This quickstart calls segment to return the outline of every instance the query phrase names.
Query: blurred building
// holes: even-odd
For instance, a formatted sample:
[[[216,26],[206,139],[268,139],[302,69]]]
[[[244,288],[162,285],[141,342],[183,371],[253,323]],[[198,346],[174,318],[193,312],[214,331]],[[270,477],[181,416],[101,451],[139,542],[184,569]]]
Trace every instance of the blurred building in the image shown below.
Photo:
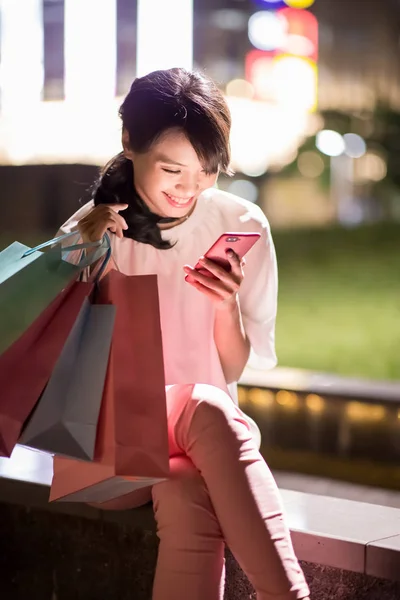
[[[166,55],[179,48],[180,37],[193,38],[192,55],[185,60],[212,77],[226,94],[233,116],[232,146],[234,167],[238,174],[233,182],[221,179],[221,185],[262,204],[275,224],[318,224],[331,221],[335,216],[334,207],[316,181],[325,167],[317,153],[299,157],[297,152],[307,138],[314,135],[326,125],[320,115],[329,111],[342,111],[368,122],[376,106],[382,104],[394,110],[400,110],[400,75],[399,62],[400,0],[366,0],[354,2],[346,0],[172,0],[168,3],[158,0],[0,0],[0,164],[9,165],[72,163],[100,165],[120,149],[120,133],[117,112],[120,101],[136,75],[144,39],[149,65],[164,65]],[[276,29],[257,27],[260,44],[250,35],[249,22],[255,15],[275,8],[284,8],[289,29],[283,45],[273,44]],[[282,169],[297,160],[297,176],[289,182],[276,176]],[[366,172],[379,158],[369,157],[357,170]],[[146,7],[147,21],[138,23],[139,6]],[[281,58],[278,76],[271,68]],[[193,7],[192,22],[188,17],[188,6]]]
[[[400,25],[400,2],[396,0],[363,0],[359,2],[344,0],[316,0],[308,10],[318,18],[319,26],[319,109],[370,110],[377,101],[389,102],[395,109],[400,107],[400,60],[399,47]],[[246,0],[199,0],[195,5],[195,58],[198,65],[206,68],[210,75],[225,85],[232,79],[244,77],[244,55],[252,48],[247,36],[248,19],[251,13],[262,8],[261,4]]]

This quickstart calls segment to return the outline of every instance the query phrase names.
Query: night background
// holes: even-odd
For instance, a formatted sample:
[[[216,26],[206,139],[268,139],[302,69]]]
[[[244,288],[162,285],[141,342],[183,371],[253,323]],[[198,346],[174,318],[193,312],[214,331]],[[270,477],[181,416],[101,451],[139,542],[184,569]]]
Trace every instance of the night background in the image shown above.
[[[280,273],[279,316],[277,326],[277,348],[280,365],[381,379],[400,379],[400,271],[399,266],[400,234],[400,81],[399,57],[400,3],[396,1],[293,0],[287,2],[255,0],[198,0],[193,3],[193,57],[177,53],[176,45],[185,35],[186,11],[174,10],[174,2],[164,4],[163,15],[153,12],[149,1],[141,15],[134,0],[117,0],[117,14],[110,18],[113,2],[65,2],[61,0],[2,1],[0,77],[1,95],[0,132],[1,246],[16,236],[35,241],[52,234],[87,196],[87,191],[101,166],[120,149],[117,107],[138,72],[153,70],[175,60],[211,75],[226,94],[233,116],[232,142],[234,178],[220,177],[219,186],[259,204],[269,218],[277,248]],[[139,42],[145,45],[140,56]]]
[[[31,246],[52,238],[62,223],[90,198],[90,187],[104,164],[121,150],[118,109],[134,78],[154,70],[179,66],[199,70],[214,79],[226,97],[233,119],[231,140],[233,177],[219,176],[218,187],[260,205],[270,222],[277,252],[279,276],[279,298],[276,337],[278,367],[269,372],[246,369],[239,386],[239,406],[258,423],[262,436],[261,453],[271,468],[282,493],[296,550],[312,583],[313,600],[398,600],[400,596],[400,395],[400,0],[0,0],[0,251],[16,240]],[[11,458],[0,458],[0,532],[8,552],[0,552],[0,573],[11,591],[4,599],[89,600],[108,597],[120,600],[149,600],[156,544],[150,512],[133,510],[128,517],[101,516],[87,506],[48,504],[48,489],[52,476],[52,456],[17,445]],[[236,599],[241,589],[228,572],[228,600]],[[133,519],[135,535],[126,527]]]

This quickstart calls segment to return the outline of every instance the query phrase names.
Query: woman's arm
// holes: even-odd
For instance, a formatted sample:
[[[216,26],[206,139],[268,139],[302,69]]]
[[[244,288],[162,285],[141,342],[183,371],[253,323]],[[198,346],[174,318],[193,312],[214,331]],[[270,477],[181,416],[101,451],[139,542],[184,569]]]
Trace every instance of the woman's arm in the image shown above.
[[[260,209],[259,214],[253,230],[261,232],[261,238],[246,258],[246,266],[234,255],[227,255],[232,267],[229,273],[215,263],[204,258],[200,260],[202,266],[212,273],[216,278],[211,278],[187,265],[183,268],[187,274],[186,281],[211,299],[215,307],[214,336],[224,374],[228,383],[238,381],[249,359],[256,368],[270,369],[277,365],[274,340],[278,282],[275,251],[268,223]]]
[[[214,328],[214,338],[217,348],[225,378],[228,384],[239,380],[248,361],[250,353],[250,342],[245,332],[241,313],[238,295],[233,303],[220,305],[216,310]]]

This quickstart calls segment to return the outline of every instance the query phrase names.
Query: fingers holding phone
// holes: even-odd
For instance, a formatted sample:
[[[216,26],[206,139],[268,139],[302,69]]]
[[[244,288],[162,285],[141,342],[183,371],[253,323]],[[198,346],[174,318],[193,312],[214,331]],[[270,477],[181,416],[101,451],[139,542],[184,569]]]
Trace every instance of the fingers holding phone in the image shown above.
[[[198,262],[194,268],[185,265],[184,270],[186,274],[185,281],[218,303],[228,301],[237,295],[244,277],[245,255],[260,237],[260,233],[226,233],[221,236],[202,258]]]

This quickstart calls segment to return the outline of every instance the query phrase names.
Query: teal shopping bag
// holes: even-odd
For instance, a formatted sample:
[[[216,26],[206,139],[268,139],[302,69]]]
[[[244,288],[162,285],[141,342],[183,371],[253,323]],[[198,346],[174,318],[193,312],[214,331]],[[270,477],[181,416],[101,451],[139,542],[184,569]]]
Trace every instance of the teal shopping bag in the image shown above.
[[[0,253],[0,355],[12,345],[29,327],[40,315],[66,286],[80,275],[85,268],[93,264],[106,253],[110,254],[110,242],[107,235],[99,242],[74,244],[70,246],[63,247],[62,242],[71,236],[77,236],[77,232],[72,232],[46,242],[34,248],[30,248],[18,242],[12,244]],[[72,252],[79,252],[81,257],[76,265],[68,261],[68,255]],[[87,248],[95,249],[90,253],[84,252]],[[49,249],[45,252],[41,252],[45,248]]]

